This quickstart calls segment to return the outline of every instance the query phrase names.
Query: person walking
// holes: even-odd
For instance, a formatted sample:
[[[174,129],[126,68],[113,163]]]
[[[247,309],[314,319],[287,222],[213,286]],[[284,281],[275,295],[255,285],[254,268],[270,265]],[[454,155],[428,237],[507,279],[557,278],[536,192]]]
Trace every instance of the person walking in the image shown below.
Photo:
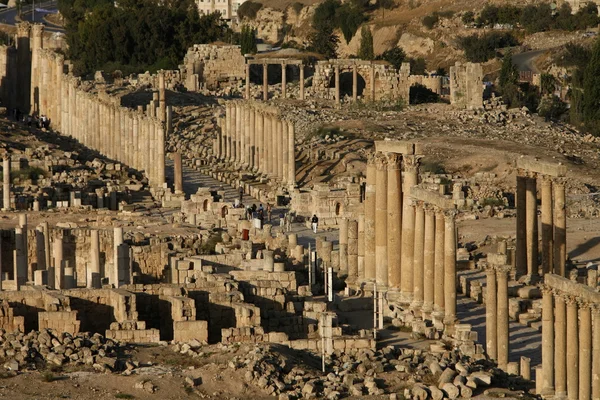
[[[315,213],[312,218],[311,221],[312,225],[312,229],[315,234],[317,233],[318,223],[318,218]]]
[[[268,221],[270,224],[272,217],[272,207],[270,203],[267,203],[267,210],[266,208]]]

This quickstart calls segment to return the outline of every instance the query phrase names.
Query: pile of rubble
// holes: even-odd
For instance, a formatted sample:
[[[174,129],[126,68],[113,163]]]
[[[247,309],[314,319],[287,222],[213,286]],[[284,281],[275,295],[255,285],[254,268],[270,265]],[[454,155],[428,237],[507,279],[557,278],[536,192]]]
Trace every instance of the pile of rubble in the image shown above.
[[[485,359],[476,360],[462,355],[459,350],[447,350],[442,342],[431,345],[436,351],[388,347],[378,350],[360,350],[353,354],[342,354],[338,351],[326,359],[326,373],[316,368],[320,363],[319,358],[311,358],[302,363],[298,361],[302,357],[297,357],[275,346],[260,345],[241,356],[234,356],[228,363],[228,367],[235,370],[245,369],[245,379],[271,395],[284,399],[305,399],[318,398],[337,399],[349,396],[378,395],[389,394],[393,397],[419,399],[469,398],[479,394],[521,396],[531,388],[520,377],[507,375]],[[196,356],[202,354],[200,346],[193,350],[189,344],[178,346],[179,351],[193,352]]]
[[[123,367],[117,364],[117,353],[120,348],[120,344],[99,334],[81,333],[74,335],[64,332],[60,333],[47,329],[39,331],[32,331],[26,334],[19,332],[9,333],[1,328],[0,333],[0,359],[7,360],[4,365],[7,369],[12,371],[40,369],[47,365],[62,366],[67,364],[77,366],[92,366],[97,372],[116,371]],[[133,365],[128,365],[126,369],[133,369]]]

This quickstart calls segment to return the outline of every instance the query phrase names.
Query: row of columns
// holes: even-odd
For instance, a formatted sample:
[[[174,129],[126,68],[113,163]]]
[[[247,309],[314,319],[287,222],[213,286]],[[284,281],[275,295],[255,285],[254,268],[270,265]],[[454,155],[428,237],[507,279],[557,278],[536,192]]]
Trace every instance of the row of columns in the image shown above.
[[[542,343],[541,394],[545,396],[553,396],[563,398],[585,400],[600,398],[600,309],[597,303],[591,303],[572,295],[562,292],[545,285],[542,290],[543,294],[542,305]]]
[[[118,99],[110,98],[106,93],[92,94],[83,90],[80,79],[64,73],[65,63],[64,56],[51,50],[43,49],[42,33],[43,25],[32,25],[31,64],[31,113],[47,115],[55,129],[78,140],[87,147],[98,151],[107,157],[130,166],[141,171],[145,171],[152,186],[163,187],[165,182],[164,161],[165,126],[168,121],[169,114],[165,99],[164,74],[159,74],[158,102],[155,107],[149,107],[146,114],[141,106],[135,111],[120,106]]]
[[[295,128],[292,122],[281,119],[278,113],[257,103],[235,101],[226,103],[225,121],[221,123],[221,128],[215,143],[216,153],[219,158],[232,162],[286,183],[291,186],[295,186]]]
[[[340,225],[340,269],[345,272],[347,263],[348,282],[374,282],[383,290],[399,291],[400,301],[423,313],[423,318],[429,318],[433,312],[450,324],[456,321],[456,240],[455,211],[442,209],[410,197],[410,189],[418,183],[418,156],[379,152],[368,159],[367,166],[367,180],[365,198],[365,214],[355,221],[343,221]]]
[[[298,65],[300,74],[299,83],[299,99],[304,100],[305,81],[304,76],[304,65],[301,63],[294,63],[290,64],[284,61],[280,62],[282,73],[281,71],[282,80],[281,84],[282,86],[281,98],[287,98],[287,75],[286,73],[287,65]],[[262,61],[263,77],[263,100],[267,101],[269,97],[268,94],[268,65],[274,65],[266,61]],[[250,68],[253,63],[246,63],[245,74],[245,100],[251,100],[250,85]]]
[[[566,277],[565,263],[566,259],[566,231],[565,184],[563,178],[556,178],[531,172],[520,170],[517,176],[516,203],[517,214],[516,223],[517,238],[516,243],[516,277],[527,275],[533,277],[539,276],[538,266],[538,257],[539,253],[538,242],[539,235],[538,228],[537,199],[537,176],[541,175],[541,258],[542,274],[553,273]]]

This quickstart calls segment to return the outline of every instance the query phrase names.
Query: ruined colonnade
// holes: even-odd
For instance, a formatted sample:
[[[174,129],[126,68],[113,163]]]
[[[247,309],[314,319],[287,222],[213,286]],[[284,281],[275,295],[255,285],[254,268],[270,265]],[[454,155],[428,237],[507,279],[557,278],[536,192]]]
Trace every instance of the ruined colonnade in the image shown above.
[[[262,72],[263,84],[263,100],[267,101],[269,97],[268,92],[268,65],[281,65],[282,73],[281,88],[281,98],[287,98],[287,75],[286,71],[288,65],[296,65],[299,69],[299,99],[304,101],[304,87],[305,83],[304,74],[304,65],[301,60],[281,59],[257,59],[255,60],[251,59],[246,61],[245,70],[245,100],[251,100],[250,87],[250,69],[251,65],[262,65],[263,73]]]
[[[136,111],[120,106],[120,98],[110,97],[106,92],[94,93],[86,91],[80,78],[73,77],[71,73],[65,73],[65,57],[51,50],[43,49],[43,25],[32,25],[31,66],[31,112],[40,115],[45,115],[51,120],[53,128],[63,134],[74,138],[84,145],[99,152],[109,158],[145,172],[149,179],[150,184],[156,188],[163,188],[165,183],[165,125],[168,115],[165,102],[164,76],[159,75],[159,100],[157,110],[150,106],[145,114],[141,106]],[[27,30],[19,29],[18,34],[27,34]],[[20,44],[26,38],[18,38]]]
[[[517,177],[516,204],[517,213],[516,226],[517,239],[516,244],[516,277],[527,275],[535,279],[539,276],[538,263],[538,242],[537,191],[537,178],[541,177],[541,250],[542,274],[553,273],[562,276],[566,275],[565,265],[566,257],[566,234],[565,183],[566,167],[560,164],[548,163],[526,157],[518,159],[517,163],[518,173]]]
[[[544,396],[574,400],[600,399],[600,295],[593,287],[573,281],[551,273],[545,275],[545,280],[542,290],[543,294],[542,305],[542,367],[536,374],[539,391]]]
[[[486,351],[491,360],[496,360],[500,369],[507,371],[509,362],[508,360],[509,352],[509,315],[508,292],[508,274],[510,270],[507,260],[507,255],[498,253],[488,253],[487,257],[488,265],[486,272],[486,296],[485,300],[486,310]]]
[[[273,179],[278,180],[290,186],[295,186],[295,129],[293,123],[281,118],[280,111],[276,108],[255,102],[239,101],[231,101],[226,103],[225,121],[221,121],[221,127],[214,145],[215,153],[220,159],[229,161],[259,173],[267,175]]]

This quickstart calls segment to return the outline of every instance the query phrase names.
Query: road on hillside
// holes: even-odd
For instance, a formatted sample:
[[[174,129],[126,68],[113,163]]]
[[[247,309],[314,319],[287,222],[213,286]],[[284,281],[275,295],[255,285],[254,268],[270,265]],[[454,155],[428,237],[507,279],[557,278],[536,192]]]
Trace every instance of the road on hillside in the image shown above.
[[[9,8],[4,10],[0,11],[0,22],[9,25],[15,25],[19,22],[17,18],[17,8]],[[56,25],[45,22],[41,13],[35,13],[35,22],[44,22],[46,31],[55,32],[64,32],[64,29]],[[33,22],[34,14],[31,6],[27,6],[22,9],[21,19],[24,21]],[[52,9],[57,7],[57,0],[41,3],[36,3],[36,8]]]
[[[525,52],[513,55],[512,58],[513,63],[517,66],[519,71],[530,71],[534,73],[540,73],[540,71],[535,67],[534,62],[535,59],[548,50],[549,49],[543,49],[541,50],[537,50]]]

